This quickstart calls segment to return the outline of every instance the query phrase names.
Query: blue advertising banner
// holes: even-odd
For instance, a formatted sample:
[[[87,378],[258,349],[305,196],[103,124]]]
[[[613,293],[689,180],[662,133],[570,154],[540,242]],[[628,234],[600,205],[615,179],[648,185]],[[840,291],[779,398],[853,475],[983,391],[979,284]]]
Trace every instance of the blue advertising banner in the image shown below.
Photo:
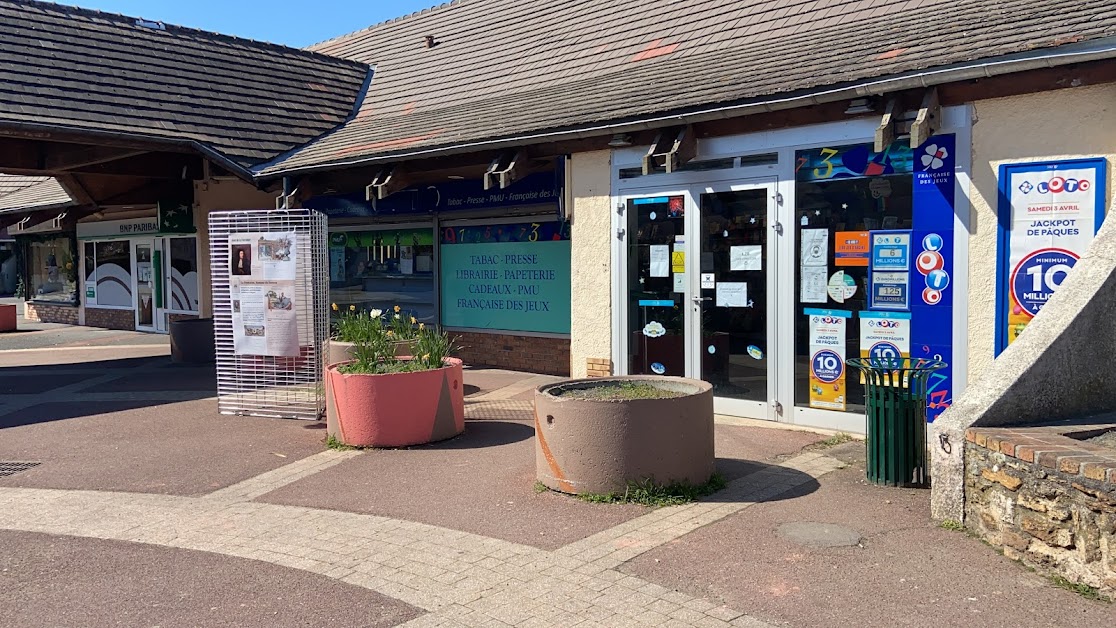
[[[954,273],[955,176],[955,135],[936,135],[914,151],[913,200],[913,226],[911,246],[914,263],[910,274],[911,348],[911,358],[936,358],[946,362],[948,366],[933,373],[928,380],[928,420],[932,422],[952,404],[953,342],[953,290],[949,282]]]
[[[532,242],[500,242],[443,245],[440,252],[442,324],[448,327],[569,334],[571,322],[570,240],[540,240]]]
[[[479,210],[508,207],[558,203],[561,197],[561,168],[553,172],[535,173],[527,176],[505,189],[484,190],[482,180],[478,179],[446,182],[435,185],[421,185],[398,192],[383,200],[366,201],[363,193],[314,196],[302,203],[304,208],[320,211],[332,219],[421,214],[467,210]]]

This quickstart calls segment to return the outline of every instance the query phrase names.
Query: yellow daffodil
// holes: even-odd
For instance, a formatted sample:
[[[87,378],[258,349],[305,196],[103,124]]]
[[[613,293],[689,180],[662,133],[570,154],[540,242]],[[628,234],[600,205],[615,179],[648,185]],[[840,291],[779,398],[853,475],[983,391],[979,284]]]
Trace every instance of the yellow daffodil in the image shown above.
[[[393,336],[393,331],[391,330],[387,330],[385,333],[385,335],[389,337]]]
[[[425,324],[423,323],[419,323],[419,330],[424,330],[425,328]]]
[[[356,311],[356,306],[354,305],[350,305],[349,308],[350,311]]]
[[[333,311],[338,311],[339,309],[338,305],[335,303],[333,303],[332,306],[331,305]]]
[[[422,357],[423,360],[427,360],[430,358],[430,354],[428,352],[426,355],[425,353]]]
[[[418,322],[416,318],[417,317],[412,316],[410,319],[412,325],[416,324]]]
[[[393,311],[397,313],[401,312],[401,308],[399,305],[395,305],[393,309],[395,310]]]

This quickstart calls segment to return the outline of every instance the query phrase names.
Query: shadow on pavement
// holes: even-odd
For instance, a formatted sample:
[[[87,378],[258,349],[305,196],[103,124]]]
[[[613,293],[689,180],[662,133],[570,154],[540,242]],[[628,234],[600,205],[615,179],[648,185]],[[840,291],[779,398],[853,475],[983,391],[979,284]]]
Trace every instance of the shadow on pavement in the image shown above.
[[[111,412],[210,398],[216,396],[216,378],[214,365],[185,365],[171,363],[168,356],[138,357],[60,364],[27,365],[0,367],[0,401],[11,403],[11,407],[0,406],[0,428],[69,419]]]
[[[524,424],[491,420],[467,420],[465,431],[462,435],[449,440],[422,446],[423,449],[445,450],[472,449],[502,446],[534,438],[534,428]]]
[[[739,480],[746,485],[753,483],[755,489],[761,491],[767,488],[774,477],[762,471],[779,469],[778,481],[788,485],[788,490],[760,501],[765,502],[773,502],[801,497],[817,491],[821,486],[815,478],[799,471],[766,463],[740,459],[718,457],[715,462],[716,471],[724,477],[725,481],[730,483]],[[725,503],[739,501],[740,497],[738,491],[725,489],[706,497],[700,501]],[[758,473],[754,476],[751,483],[748,477]]]

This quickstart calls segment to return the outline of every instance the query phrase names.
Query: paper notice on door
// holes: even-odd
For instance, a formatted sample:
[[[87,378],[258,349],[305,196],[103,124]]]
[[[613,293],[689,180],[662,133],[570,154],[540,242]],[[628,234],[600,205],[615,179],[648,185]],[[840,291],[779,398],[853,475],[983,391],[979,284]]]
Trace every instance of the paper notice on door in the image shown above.
[[[730,246],[730,271],[762,271],[762,257],[763,251],[762,246],[756,245],[746,245],[742,246]]]
[[[802,266],[800,269],[800,303],[827,303],[827,292],[828,270],[826,266]]]
[[[685,273],[675,273],[673,276],[673,285],[674,283],[673,291],[677,293],[684,293],[686,290],[686,277]]]
[[[716,286],[716,307],[734,307],[745,308],[750,306],[747,294],[747,282],[719,282]]]
[[[670,273],[670,245],[650,245],[650,277],[667,277]]]
[[[714,289],[716,285],[716,280],[715,273],[701,273],[701,289]]]
[[[801,266],[826,266],[828,258],[828,249],[829,231],[826,229],[801,229]]]

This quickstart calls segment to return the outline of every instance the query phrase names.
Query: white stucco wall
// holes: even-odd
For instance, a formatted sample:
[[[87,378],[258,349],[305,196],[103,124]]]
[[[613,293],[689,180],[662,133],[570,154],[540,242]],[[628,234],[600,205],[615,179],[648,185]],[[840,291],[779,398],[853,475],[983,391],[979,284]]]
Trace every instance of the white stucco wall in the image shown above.
[[[208,250],[208,214],[213,211],[249,209],[274,209],[277,194],[260,191],[254,186],[239,180],[229,179],[211,179],[194,182],[194,213],[197,230],[199,256],[198,261],[199,312],[202,317],[212,316],[211,304],[212,300],[210,265]]]
[[[607,359],[611,356],[611,194],[610,151],[598,151],[573,155],[570,164],[572,171],[573,207],[571,257],[571,290],[572,296],[571,319],[571,376],[585,377],[587,357]]]
[[[1074,88],[1007,98],[978,101],[973,104],[975,121],[972,130],[972,187],[970,191],[972,218],[972,232],[969,248],[970,252],[969,364],[969,381],[973,382],[988,369],[994,358],[996,274],[998,171],[1002,164],[1091,157],[1107,157],[1109,191],[1116,171],[1116,83],[1098,86]]]

